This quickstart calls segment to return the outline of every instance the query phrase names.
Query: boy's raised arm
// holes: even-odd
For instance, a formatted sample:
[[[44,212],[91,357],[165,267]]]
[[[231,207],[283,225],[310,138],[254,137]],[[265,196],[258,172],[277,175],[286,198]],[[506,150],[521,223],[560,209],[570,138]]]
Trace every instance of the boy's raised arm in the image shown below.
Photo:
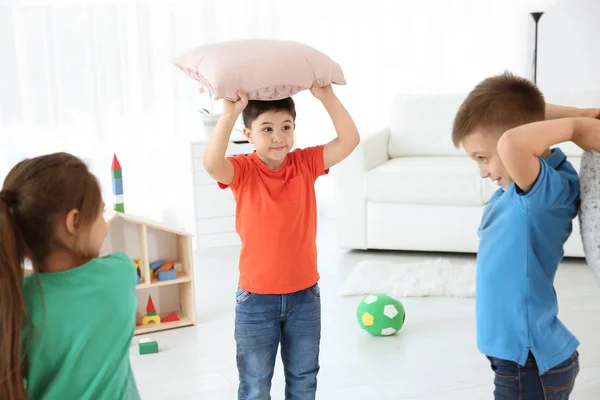
[[[235,102],[224,100],[223,112],[216,125],[206,147],[204,154],[203,164],[207,172],[213,179],[226,185],[231,184],[234,176],[234,168],[232,163],[228,160],[225,157],[231,133],[240,114],[246,106],[248,102],[247,94],[239,93],[240,99]]]
[[[539,157],[552,146],[567,141],[572,141],[584,150],[593,150],[600,151],[600,120],[592,118],[576,117],[542,121],[523,125],[505,132],[498,141],[498,153],[506,169],[518,187],[524,192],[528,192],[537,180],[540,170]]]
[[[564,118],[577,117],[581,117],[600,118],[600,109],[596,108],[581,108],[565,106],[558,105],[546,103],[545,112],[545,119],[550,120]]]
[[[312,94],[321,101],[331,118],[338,136],[334,139],[325,145],[323,152],[324,164],[324,170],[329,169],[349,156],[358,145],[360,141],[358,130],[353,120],[341,102],[334,93],[331,84],[321,88],[316,82],[311,89]]]

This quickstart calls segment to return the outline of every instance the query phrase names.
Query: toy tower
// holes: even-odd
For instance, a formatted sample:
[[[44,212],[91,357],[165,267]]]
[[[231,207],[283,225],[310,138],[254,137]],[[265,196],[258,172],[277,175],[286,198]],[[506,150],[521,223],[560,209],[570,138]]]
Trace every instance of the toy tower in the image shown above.
[[[114,204],[114,210],[118,212],[125,213],[124,205],[123,188],[122,171],[121,166],[115,154],[113,158],[111,169],[112,183],[113,193],[115,197]]]
[[[160,324],[161,322],[160,316],[157,314],[151,296],[149,296],[149,300],[148,301],[146,310],[146,314],[143,318],[142,323],[142,325],[146,325],[152,322],[157,323],[155,324]]]

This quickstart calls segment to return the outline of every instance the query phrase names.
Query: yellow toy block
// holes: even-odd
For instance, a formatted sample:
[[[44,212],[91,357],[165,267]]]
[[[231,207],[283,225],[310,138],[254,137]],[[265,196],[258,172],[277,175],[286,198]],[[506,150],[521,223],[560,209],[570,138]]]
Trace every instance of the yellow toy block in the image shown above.
[[[142,325],[147,325],[151,322],[153,322],[156,324],[160,324],[161,322],[159,315],[145,315],[142,320]]]

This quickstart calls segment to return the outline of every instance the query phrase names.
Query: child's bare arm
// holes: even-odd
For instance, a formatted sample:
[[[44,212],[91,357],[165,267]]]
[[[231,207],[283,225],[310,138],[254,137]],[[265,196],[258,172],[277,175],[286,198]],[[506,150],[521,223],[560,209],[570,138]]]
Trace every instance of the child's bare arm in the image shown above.
[[[360,137],[356,125],[347,111],[341,102],[334,93],[331,84],[321,88],[316,82],[311,89],[312,94],[321,101],[331,118],[338,136],[334,139],[325,145],[323,152],[324,164],[324,169],[329,169],[349,156],[358,145],[360,141]]]
[[[549,120],[565,118],[579,117],[600,118],[600,109],[596,108],[581,108],[565,106],[558,105],[546,103],[545,112],[545,119]]]
[[[538,158],[552,146],[563,142],[572,141],[585,150],[595,150],[600,151],[600,120],[592,118],[577,117],[575,118],[566,118],[537,122],[517,127],[505,132],[498,141],[498,153],[506,169],[518,187],[524,192],[528,192],[534,184],[540,172],[540,164]]]
[[[238,93],[240,100],[233,102],[224,99],[224,106],[223,113],[219,119],[206,147],[204,155],[203,164],[208,174],[214,179],[226,185],[231,184],[234,176],[234,169],[233,165],[225,156],[231,133],[238,117],[248,103],[248,96],[242,93]]]

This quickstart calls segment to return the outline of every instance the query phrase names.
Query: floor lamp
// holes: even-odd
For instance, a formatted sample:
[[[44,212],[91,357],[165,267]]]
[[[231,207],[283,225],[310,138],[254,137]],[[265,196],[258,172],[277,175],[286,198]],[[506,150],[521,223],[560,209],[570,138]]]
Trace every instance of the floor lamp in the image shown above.
[[[544,13],[545,12],[531,12],[530,14],[532,17],[534,21],[535,25],[535,39],[534,46],[533,69],[533,81],[536,85],[537,83],[537,59],[538,37],[538,24],[540,19]]]

